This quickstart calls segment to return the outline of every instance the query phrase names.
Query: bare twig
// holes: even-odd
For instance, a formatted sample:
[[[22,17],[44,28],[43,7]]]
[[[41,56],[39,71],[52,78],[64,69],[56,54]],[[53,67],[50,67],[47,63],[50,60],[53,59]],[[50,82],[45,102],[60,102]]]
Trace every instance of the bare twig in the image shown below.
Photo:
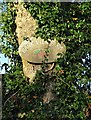
[[[44,71],[47,72],[48,72],[54,68],[55,64],[56,63],[52,63],[51,67]]]
[[[19,90],[13,94],[4,102],[4,106],[6,106],[6,104],[11,98],[17,94]]]

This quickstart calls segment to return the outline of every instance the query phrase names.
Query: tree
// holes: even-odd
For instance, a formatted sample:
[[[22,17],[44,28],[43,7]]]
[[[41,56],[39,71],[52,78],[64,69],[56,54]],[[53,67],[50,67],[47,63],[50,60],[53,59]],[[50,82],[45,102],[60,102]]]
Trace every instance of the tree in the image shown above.
[[[64,57],[57,60],[57,64],[56,71],[54,71],[50,74],[44,74],[43,71],[38,71],[35,79],[35,83],[30,85],[26,81],[26,79],[23,74],[20,66],[22,66],[20,57],[17,52],[18,46],[16,42],[17,37],[15,32],[16,26],[15,21],[16,11],[10,8],[15,4],[12,3],[6,4],[6,8],[2,13],[2,29],[4,33],[1,38],[6,42],[2,49],[4,54],[8,56],[11,60],[13,64],[11,68],[3,78],[3,89],[4,87],[3,95],[4,93],[3,102],[4,106],[3,107],[3,119],[5,120],[12,119],[10,120],[16,119],[37,120],[46,120],[50,119],[52,120],[56,119],[61,120],[85,120],[90,119],[88,114],[87,118],[85,114],[85,109],[87,108],[88,102],[91,102],[88,97],[88,93],[89,89],[87,85],[90,80],[90,71],[88,65],[84,64],[82,60],[85,59],[88,54],[90,55],[91,47],[90,41],[91,35],[90,37],[91,26],[90,19],[91,9],[90,11],[91,6],[91,2],[83,3],[51,3],[38,2],[34,3],[24,3],[24,6],[37,21],[39,26],[36,33],[36,37],[40,36],[42,38],[46,40],[49,39],[55,39],[61,42],[62,40],[65,44],[67,49]],[[48,103],[44,103],[43,96],[46,90],[46,81],[53,81],[54,83],[53,93],[55,94],[55,99],[54,99]],[[10,116],[7,118],[7,114]]]

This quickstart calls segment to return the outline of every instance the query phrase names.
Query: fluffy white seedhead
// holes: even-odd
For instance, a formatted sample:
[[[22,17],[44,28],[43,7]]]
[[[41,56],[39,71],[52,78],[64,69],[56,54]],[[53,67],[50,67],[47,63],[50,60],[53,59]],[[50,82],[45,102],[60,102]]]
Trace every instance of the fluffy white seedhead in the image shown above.
[[[23,7],[23,4],[18,4],[16,7],[17,11],[17,15],[15,21],[17,28],[16,26],[16,31],[18,39],[19,46],[22,42],[24,37],[31,37],[35,35],[36,27],[37,29],[38,25],[37,23],[27,10]]]
[[[27,61],[31,62],[32,63],[42,63],[45,59],[45,57],[49,60],[45,62],[50,63],[55,62],[59,56],[58,57],[58,53],[61,53],[63,55],[66,51],[66,47],[62,41],[61,45],[58,41],[54,40],[51,41],[50,44],[46,41],[45,41],[39,37],[39,38],[32,37],[31,36],[30,41],[23,41],[20,46],[19,49],[19,53],[21,57]]]
[[[61,44],[57,41],[56,40],[52,40],[49,45],[49,58],[51,63],[53,61],[54,63],[57,59],[58,58],[61,56],[58,56],[58,53],[60,53],[62,58],[63,56],[64,55],[66,51],[66,47],[64,43],[62,41]]]
[[[28,41],[23,41],[20,46],[19,49],[19,53],[21,57],[27,61],[34,63],[42,63],[42,61],[46,58],[44,56],[47,54],[45,52],[48,47],[48,43],[40,38],[37,38],[33,37],[30,39],[31,41],[32,42]]]
[[[29,81],[31,84],[35,78],[37,70],[41,70],[41,65],[36,65],[28,63],[26,60],[22,60],[23,64],[23,69],[24,75],[28,78],[30,78]]]
[[[48,64],[48,68],[45,70],[48,71],[52,69],[54,65],[53,64],[60,56],[58,56],[58,53],[61,53],[62,54],[62,58],[63,56],[66,51],[66,47],[64,43],[62,41],[61,44],[57,41],[55,40],[50,41],[50,43],[49,43],[46,41],[45,41],[39,37],[40,38],[31,37],[29,40],[29,41],[24,40],[19,47],[19,53],[22,59],[23,65],[23,70],[26,77],[30,78],[29,81],[31,83],[32,83],[36,75],[36,71],[39,70],[41,70],[41,66],[40,63],[44,63],[43,62],[45,59],[45,55],[48,59],[49,60],[45,62],[48,63],[52,63],[52,64]],[[36,64],[37,63],[39,64]]]

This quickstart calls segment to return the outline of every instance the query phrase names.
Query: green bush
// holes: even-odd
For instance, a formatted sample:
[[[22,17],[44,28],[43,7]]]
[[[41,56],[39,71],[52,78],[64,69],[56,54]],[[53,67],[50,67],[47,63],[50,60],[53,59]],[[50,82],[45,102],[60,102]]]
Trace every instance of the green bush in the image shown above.
[[[43,71],[38,71],[35,79],[35,83],[30,85],[26,82],[27,78],[24,77],[22,70],[22,65],[21,60],[17,52],[18,48],[17,39],[15,30],[16,28],[15,21],[16,11],[11,9],[13,3],[4,4],[4,10],[2,13],[2,26],[1,26],[3,33],[1,37],[3,42],[5,41],[5,44],[3,46],[3,53],[10,58],[12,63],[10,68],[8,72],[4,75],[3,80],[3,120],[18,120],[22,119],[27,120],[56,120],[54,119],[61,120],[88,120],[84,112],[87,106],[88,100],[88,91],[87,84],[90,80],[90,76],[89,78],[90,73],[89,68],[83,64],[82,59],[86,57],[87,54],[91,54],[91,46],[90,41],[91,37],[90,33],[91,29],[90,17],[91,13],[91,2],[83,3],[56,3],[48,2],[50,3],[42,2],[37,2],[35,3],[24,3],[24,6],[37,21],[39,26],[36,33],[36,37],[39,36],[46,40],[51,39],[55,39],[59,41],[59,42],[63,41],[65,43],[67,50],[65,55],[62,59],[61,56],[57,61],[57,65],[56,70],[48,74],[44,74]],[[53,92],[56,98],[48,103],[43,103],[43,96],[46,91],[46,83],[51,80],[54,84]],[[83,74],[84,70],[86,72]]]

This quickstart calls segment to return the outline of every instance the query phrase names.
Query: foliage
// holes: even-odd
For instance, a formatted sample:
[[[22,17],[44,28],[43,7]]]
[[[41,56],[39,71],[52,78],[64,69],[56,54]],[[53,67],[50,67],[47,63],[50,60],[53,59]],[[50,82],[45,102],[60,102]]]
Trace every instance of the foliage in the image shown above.
[[[37,21],[39,26],[36,33],[36,37],[39,36],[46,40],[51,39],[55,39],[59,41],[59,42],[63,41],[66,45],[67,51],[63,59],[61,58],[58,59],[57,62],[56,70],[49,74],[46,73],[45,75],[43,71],[38,71],[34,84],[29,85],[24,76],[22,72],[22,67],[21,60],[17,52],[18,48],[17,39],[15,31],[16,26],[15,21],[16,11],[12,9],[13,3],[11,3],[4,5],[5,10],[2,13],[2,29],[4,33],[1,38],[5,43],[3,47],[3,53],[10,58],[13,64],[11,68],[3,78],[3,90],[4,88],[3,95],[3,119],[6,120],[14,120],[14,119],[18,120],[22,119],[27,120],[49,120],[47,119],[55,120],[53,119],[62,120],[85,120],[87,119],[84,111],[86,108],[88,101],[88,81],[90,81],[90,67],[91,69],[90,61],[85,60],[84,64],[83,59],[87,59],[87,55],[91,54],[91,43],[90,39],[91,39],[90,33],[91,29],[90,17],[91,13],[91,3],[54,3],[48,2],[50,3],[43,3],[37,2],[35,3],[24,3],[24,6]],[[46,82],[51,81],[55,84],[53,92],[55,95],[55,99],[48,103],[43,103],[43,96],[46,90]]]

